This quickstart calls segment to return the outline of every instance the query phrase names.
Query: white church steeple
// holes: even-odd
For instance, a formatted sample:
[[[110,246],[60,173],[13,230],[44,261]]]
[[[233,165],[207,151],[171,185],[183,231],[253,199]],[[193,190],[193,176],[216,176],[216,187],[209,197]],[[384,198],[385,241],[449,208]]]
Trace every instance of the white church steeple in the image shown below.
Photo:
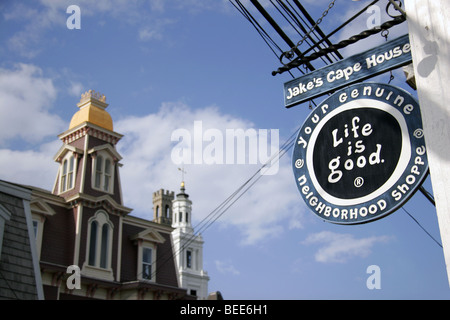
[[[180,193],[178,193],[172,203],[172,209],[173,213],[172,226],[174,228],[178,228],[182,230],[182,232],[187,233],[193,234],[193,230],[191,222],[192,202],[189,198],[189,195],[185,193],[185,186],[184,181],[181,184]]]
[[[185,184],[182,180],[180,191],[176,196],[172,203],[172,213],[173,211],[172,227],[176,229],[172,232],[172,236],[174,245],[175,259],[177,267],[179,282],[180,286],[188,289],[188,293],[198,297],[198,299],[206,299],[208,295],[208,285],[209,277],[207,273],[203,268],[203,239],[201,235],[195,235],[192,225],[192,202],[189,198],[189,195],[185,193]]]

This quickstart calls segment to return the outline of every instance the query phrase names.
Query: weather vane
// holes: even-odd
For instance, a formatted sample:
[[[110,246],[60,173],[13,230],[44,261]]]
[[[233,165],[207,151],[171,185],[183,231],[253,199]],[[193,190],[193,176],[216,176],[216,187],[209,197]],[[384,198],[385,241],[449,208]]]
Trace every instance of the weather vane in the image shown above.
[[[180,171],[181,171],[182,175],[182,179],[181,186],[184,187],[184,175],[188,173],[184,170],[184,167],[182,167],[177,169]]]

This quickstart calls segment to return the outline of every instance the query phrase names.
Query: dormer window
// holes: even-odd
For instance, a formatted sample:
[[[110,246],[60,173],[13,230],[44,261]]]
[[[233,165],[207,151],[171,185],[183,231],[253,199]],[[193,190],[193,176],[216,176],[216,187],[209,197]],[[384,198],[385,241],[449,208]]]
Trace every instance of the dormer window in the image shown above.
[[[60,191],[61,193],[69,190],[73,188],[74,187],[75,159],[75,158],[73,154],[68,154],[62,161],[61,168]]]
[[[165,242],[165,238],[161,234],[155,230],[151,228],[144,230],[137,234],[131,237],[131,240],[134,241],[138,248],[137,275],[137,280],[142,280],[146,281],[155,282],[156,281],[157,259],[157,250],[158,244],[161,244]]]
[[[105,192],[109,193],[113,193],[114,164],[113,159],[109,157],[109,155],[105,153],[99,153],[94,159],[93,163],[94,167],[93,184],[93,188]]]

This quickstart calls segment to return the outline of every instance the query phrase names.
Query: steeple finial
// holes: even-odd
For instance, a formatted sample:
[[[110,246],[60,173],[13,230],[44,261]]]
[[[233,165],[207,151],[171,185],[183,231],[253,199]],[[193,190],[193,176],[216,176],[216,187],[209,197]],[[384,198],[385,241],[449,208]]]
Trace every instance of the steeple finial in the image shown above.
[[[185,188],[184,175],[184,174],[188,173],[184,170],[184,167],[178,168],[179,172],[180,170],[182,174],[181,189],[184,193]]]

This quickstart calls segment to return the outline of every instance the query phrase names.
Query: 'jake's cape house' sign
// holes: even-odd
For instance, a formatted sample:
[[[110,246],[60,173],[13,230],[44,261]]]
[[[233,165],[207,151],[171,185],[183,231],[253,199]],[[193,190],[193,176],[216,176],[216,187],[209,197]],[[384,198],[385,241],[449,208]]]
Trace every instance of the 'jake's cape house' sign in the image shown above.
[[[305,75],[287,82],[284,85],[284,97],[285,107],[289,108],[293,106],[349,85],[369,78],[385,72],[405,65],[411,63],[411,49],[408,35],[404,35],[377,47],[314,71]]]
[[[326,99],[314,109],[305,121],[299,132],[293,151],[292,165],[298,190],[308,207],[319,217],[329,222],[341,224],[353,224],[364,223],[384,217],[401,207],[414,193],[426,177],[428,170],[428,165],[419,104],[410,94],[402,89],[387,84],[367,83],[358,83],[340,90]]]

